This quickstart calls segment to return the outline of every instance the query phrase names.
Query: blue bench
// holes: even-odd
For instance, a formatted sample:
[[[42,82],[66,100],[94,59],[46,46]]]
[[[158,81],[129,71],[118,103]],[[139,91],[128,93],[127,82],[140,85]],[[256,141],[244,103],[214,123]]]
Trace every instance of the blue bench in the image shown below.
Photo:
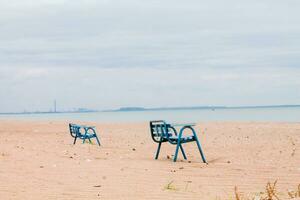
[[[77,139],[78,138],[83,140],[83,144],[84,143],[86,142],[84,141],[88,139],[90,143],[92,143],[91,139],[94,138],[96,138],[96,140],[99,146],[100,146],[100,142],[98,137],[96,133],[95,127],[93,126],[87,126],[74,124],[70,123],[69,126],[70,133],[74,140],[73,144],[75,144]]]
[[[179,149],[180,149],[183,155],[184,159],[187,159],[186,155],[182,146],[182,144],[192,142],[196,142],[198,148],[203,162],[206,163],[206,160],[196,133],[193,127],[196,124],[169,124],[162,120],[158,120],[160,121],[150,121],[150,129],[152,138],[154,142],[158,143],[158,148],[156,154],[155,159],[158,159],[159,154],[161,146],[162,143],[167,142],[168,142],[173,145],[176,145],[176,148],[173,161],[176,162],[178,154]],[[187,136],[183,136],[184,131],[185,131],[188,130],[192,131],[192,135]],[[179,127],[180,130],[178,135],[176,128],[174,127]]]

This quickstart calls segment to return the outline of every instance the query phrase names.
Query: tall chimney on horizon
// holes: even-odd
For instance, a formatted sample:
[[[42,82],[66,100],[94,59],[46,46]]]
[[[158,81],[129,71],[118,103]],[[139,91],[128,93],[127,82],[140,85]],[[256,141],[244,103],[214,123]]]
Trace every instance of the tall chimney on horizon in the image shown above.
[[[54,113],[58,112],[57,111],[57,107],[56,100],[54,100]]]

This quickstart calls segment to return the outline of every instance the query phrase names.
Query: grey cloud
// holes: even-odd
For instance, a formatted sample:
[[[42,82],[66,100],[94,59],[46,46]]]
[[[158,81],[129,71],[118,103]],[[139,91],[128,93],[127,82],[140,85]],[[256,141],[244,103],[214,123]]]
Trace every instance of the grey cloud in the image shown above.
[[[52,0],[32,1],[0,0],[0,99],[4,99],[1,103],[0,110],[47,109],[54,98],[67,107],[85,106],[99,109],[130,105],[151,106],[177,105],[246,104],[273,104],[298,103],[299,95],[299,83],[300,27],[300,2],[295,0],[238,1],[234,0],[224,1],[217,0],[209,1],[174,1],[118,0],[86,1]],[[77,89],[95,94],[93,98],[72,98]],[[161,87],[165,94],[159,99],[155,99],[152,94]],[[178,93],[184,93],[187,98],[178,98]],[[264,91],[260,90],[264,84]]]

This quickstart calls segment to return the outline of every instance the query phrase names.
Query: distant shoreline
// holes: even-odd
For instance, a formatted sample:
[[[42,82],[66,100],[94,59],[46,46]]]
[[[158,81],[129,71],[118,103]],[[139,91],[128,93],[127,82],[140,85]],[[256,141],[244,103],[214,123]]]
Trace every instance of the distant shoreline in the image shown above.
[[[114,110],[105,110],[102,112],[124,112],[143,111],[151,111],[178,110],[208,110],[227,109],[250,109],[269,108],[289,108],[300,107],[300,105],[266,105],[264,106],[203,106],[183,107],[165,107],[153,108],[133,107],[125,107]]]
[[[162,111],[183,110],[208,110],[229,109],[253,109],[274,108],[300,108],[300,105],[265,105],[263,106],[202,106],[182,107],[162,107],[154,108],[134,107],[123,107],[118,109],[106,110],[99,111],[97,110],[77,111],[73,111],[55,112],[12,112],[0,113],[0,115],[23,115],[44,114],[58,114],[79,113],[87,113],[108,112],[125,112],[154,111]]]
[[[100,111],[68,111],[64,112],[12,112],[4,113],[0,113],[0,115],[26,115],[41,114],[61,114],[76,113],[91,113],[102,112]]]

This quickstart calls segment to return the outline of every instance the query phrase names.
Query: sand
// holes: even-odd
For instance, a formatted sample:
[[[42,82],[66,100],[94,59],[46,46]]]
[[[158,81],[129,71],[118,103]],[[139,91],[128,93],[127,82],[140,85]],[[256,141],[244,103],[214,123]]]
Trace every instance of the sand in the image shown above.
[[[280,199],[288,199],[287,190],[295,191],[300,183],[300,123],[213,122],[207,123],[198,122],[196,128],[209,165],[203,164],[195,143],[184,144],[188,158],[186,162],[179,153],[178,162],[174,163],[169,159],[175,151],[175,146],[165,143],[162,147],[160,156],[158,160],[153,159],[158,144],[152,142],[149,131],[148,123],[83,123],[85,124],[96,125],[102,144],[101,148],[95,144],[81,144],[79,140],[76,145],[72,144],[73,140],[68,131],[68,122],[58,121],[5,121],[1,120],[0,127],[0,199],[125,199],[233,199],[235,185],[244,198],[257,196],[261,192],[264,192],[267,182],[273,182],[277,180],[277,193]],[[260,197],[266,195],[261,193]]]

